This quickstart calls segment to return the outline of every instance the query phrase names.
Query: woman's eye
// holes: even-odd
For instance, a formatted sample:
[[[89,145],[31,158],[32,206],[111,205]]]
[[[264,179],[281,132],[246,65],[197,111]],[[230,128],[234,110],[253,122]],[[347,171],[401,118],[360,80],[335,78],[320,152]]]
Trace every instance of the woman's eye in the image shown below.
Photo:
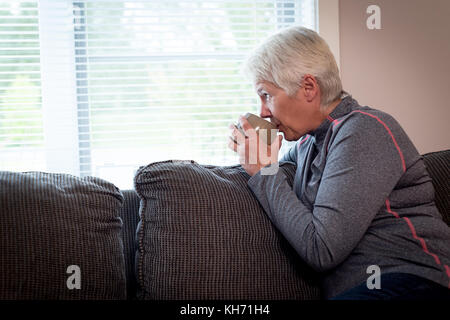
[[[264,99],[267,100],[271,97],[270,96],[268,93],[264,93]]]

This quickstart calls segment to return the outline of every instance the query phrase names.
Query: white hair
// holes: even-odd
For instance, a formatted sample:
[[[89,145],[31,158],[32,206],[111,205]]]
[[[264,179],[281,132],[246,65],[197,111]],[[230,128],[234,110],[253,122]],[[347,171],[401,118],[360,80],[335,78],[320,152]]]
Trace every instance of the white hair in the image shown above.
[[[327,43],[315,31],[299,26],[294,26],[282,30],[274,34],[268,38],[251,53],[246,62],[243,70],[255,83],[261,81],[267,81],[271,82],[285,91],[289,96],[293,96],[300,87],[303,77],[307,74],[313,75],[316,79],[319,85],[321,92],[321,107],[326,107],[332,102],[339,98],[342,92],[342,85],[337,65],[334,57]]]

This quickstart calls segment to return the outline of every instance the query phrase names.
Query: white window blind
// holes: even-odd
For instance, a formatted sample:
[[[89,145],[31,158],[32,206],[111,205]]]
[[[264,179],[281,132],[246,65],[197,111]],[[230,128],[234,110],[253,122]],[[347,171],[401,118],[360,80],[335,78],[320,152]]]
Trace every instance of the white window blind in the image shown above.
[[[15,1],[2,2],[0,4],[0,165],[2,170],[38,170],[45,167],[44,139],[42,109],[39,42],[37,1],[29,1],[25,2]]]
[[[25,8],[30,8],[34,20],[1,19],[0,32],[2,49],[0,65],[1,85],[0,128],[1,170],[35,170],[67,172],[79,175],[94,175],[107,179],[121,188],[131,188],[134,171],[140,166],[151,162],[169,159],[192,159],[200,163],[222,165],[238,163],[236,155],[227,148],[228,124],[237,120],[238,116],[246,112],[258,112],[258,102],[251,84],[238,72],[247,53],[269,34],[283,27],[297,23],[316,30],[316,0],[287,0],[163,1],[93,1],[42,0],[13,3],[1,1],[1,16],[23,17]],[[28,36],[35,42],[17,41]]]

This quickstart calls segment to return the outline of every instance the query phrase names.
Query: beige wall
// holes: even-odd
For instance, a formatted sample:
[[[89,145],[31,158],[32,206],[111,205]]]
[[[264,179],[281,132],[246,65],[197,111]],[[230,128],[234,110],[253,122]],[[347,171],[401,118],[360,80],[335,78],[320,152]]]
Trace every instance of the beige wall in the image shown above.
[[[340,66],[344,89],[351,93],[360,104],[365,105],[388,112],[398,120],[410,137],[420,153],[450,149],[450,53],[450,0],[339,0],[340,58]],[[366,26],[367,13],[366,8],[372,4],[378,5],[381,10],[381,30],[369,30]]]

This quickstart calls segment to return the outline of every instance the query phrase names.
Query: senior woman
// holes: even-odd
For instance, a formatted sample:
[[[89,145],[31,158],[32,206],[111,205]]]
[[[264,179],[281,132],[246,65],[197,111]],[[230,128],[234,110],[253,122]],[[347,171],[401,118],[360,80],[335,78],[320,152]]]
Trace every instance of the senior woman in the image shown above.
[[[284,135],[285,140],[298,142],[279,161],[291,161],[297,164],[293,187],[288,184],[282,170],[276,170],[271,174],[260,174],[263,168],[278,167],[276,153],[251,133],[252,128],[243,116],[239,120],[246,136],[232,126],[229,147],[239,154],[241,165],[250,176],[248,184],[274,225],[285,237],[304,261],[321,274],[324,297],[328,299],[395,299],[450,298],[450,229],[444,222],[434,203],[434,190],[423,161],[413,144],[395,119],[382,111],[359,105],[357,101],[343,91],[336,62],[326,42],[314,31],[301,27],[290,27],[270,37],[255,50],[247,61],[246,68],[253,81],[261,102],[260,116],[271,120]],[[249,150],[265,147],[273,160],[265,164],[256,154],[256,161],[249,161]],[[380,270],[381,283],[367,286],[373,270]]]

